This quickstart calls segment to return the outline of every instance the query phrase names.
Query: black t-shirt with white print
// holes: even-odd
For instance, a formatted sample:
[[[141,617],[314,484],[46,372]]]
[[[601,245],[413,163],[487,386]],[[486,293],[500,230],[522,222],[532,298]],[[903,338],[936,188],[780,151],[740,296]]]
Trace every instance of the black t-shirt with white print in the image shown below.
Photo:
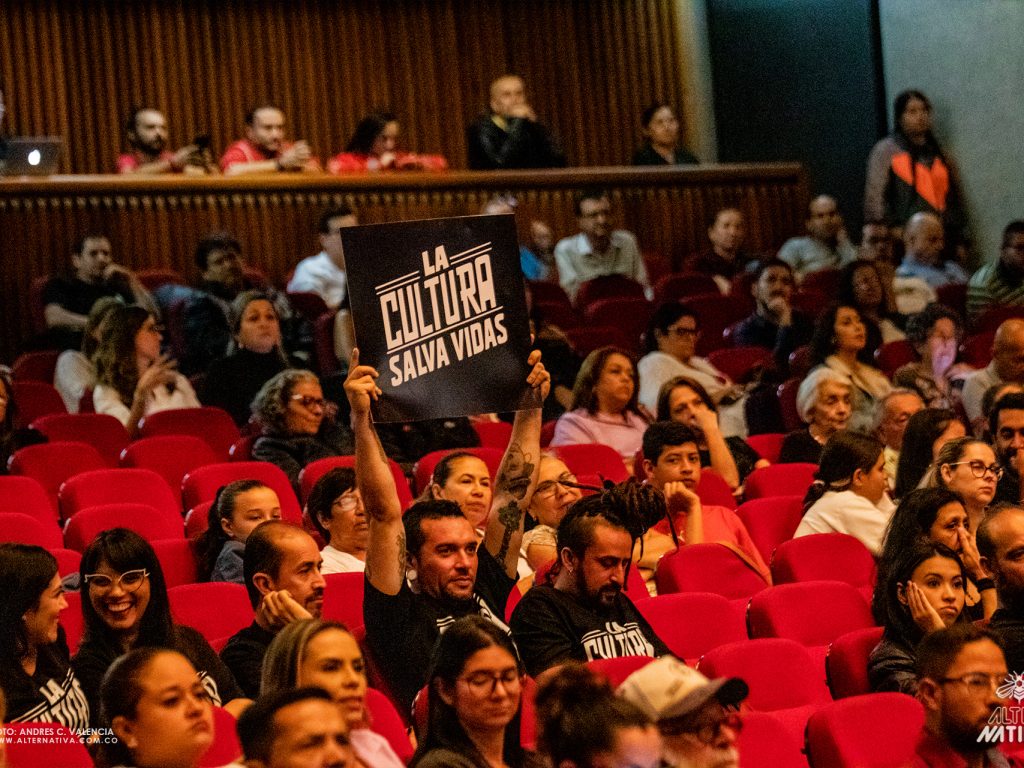
[[[599,612],[582,605],[575,597],[548,585],[536,585],[527,592],[514,610],[510,624],[514,640],[529,674],[534,676],[553,666],[571,661],[586,661],[627,656],[663,656],[671,653],[625,594],[620,593],[612,607]]]
[[[23,674],[15,674],[13,679],[0,681],[7,698],[7,718],[9,722],[41,722],[62,724],[76,734],[89,728],[90,712],[89,703],[71,666],[69,653],[63,630],[59,629],[58,642],[39,649],[35,673],[30,676]]]
[[[409,711],[416,695],[426,682],[430,657],[438,637],[457,619],[467,615],[479,614],[507,632],[508,628],[502,619],[508,596],[515,583],[487,550],[481,546],[478,550],[478,567],[473,598],[465,601],[444,600],[413,592],[406,581],[397,595],[387,595],[374,588],[367,578],[365,585],[363,608],[367,642],[375,664],[381,671],[394,697]]]

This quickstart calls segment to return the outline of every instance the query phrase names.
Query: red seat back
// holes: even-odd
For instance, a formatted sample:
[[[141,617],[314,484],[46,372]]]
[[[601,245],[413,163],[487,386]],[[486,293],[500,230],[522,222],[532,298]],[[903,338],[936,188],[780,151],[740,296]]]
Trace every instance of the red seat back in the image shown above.
[[[743,768],[807,768],[806,758],[802,752],[802,745],[798,740],[773,713],[750,711],[743,714],[743,730],[739,737],[737,746],[742,757]]]
[[[874,558],[862,542],[850,535],[841,533],[825,533],[805,536],[780,543],[770,561],[774,584],[834,579],[845,582],[857,588],[870,587],[874,585],[876,568]]]
[[[746,442],[755,450],[761,458],[773,464],[777,462],[781,451],[781,447],[785,436],[783,433],[762,433],[764,434],[751,435],[746,438]]]
[[[172,434],[181,435],[192,435],[205,440],[222,461],[228,459],[231,446],[240,438],[240,433],[231,416],[222,409],[210,406],[198,408],[174,409],[156,412],[145,417],[140,423],[140,437],[149,437]]]
[[[747,500],[773,496],[804,496],[814,480],[818,465],[809,463],[786,463],[756,469],[746,478],[745,495]]]
[[[92,768],[94,764],[86,748],[76,735],[62,725],[55,723],[8,723],[4,724],[7,764],[11,768]]]
[[[878,693],[846,698],[827,705],[811,715],[807,723],[806,746],[809,765],[813,768],[885,768],[914,764],[916,747],[925,720],[923,706],[915,698],[899,693]]]
[[[599,443],[551,446],[549,450],[565,463],[571,472],[577,475],[590,474],[596,474],[604,479],[616,482],[621,482],[629,478],[629,472],[620,455],[614,448]]]
[[[637,603],[637,608],[674,655],[689,662],[695,661],[712,649],[721,645],[746,639],[746,629],[742,612],[726,598],[718,594],[693,592],[688,593],[662,594]]]
[[[719,543],[686,544],[678,550],[665,555],[659,562],[655,575],[659,595],[678,592],[711,592],[729,599],[747,598],[765,589],[767,585],[762,577],[742,560],[734,551]]]
[[[366,688],[365,704],[370,716],[370,728],[376,733],[386,738],[393,751],[403,764],[407,764],[415,751],[406,732],[406,727],[396,708],[384,693],[373,688]]]
[[[512,423],[504,421],[478,421],[471,424],[479,439],[481,446],[498,449],[504,452],[507,447],[512,431]]]
[[[301,470],[299,478],[302,497],[303,501],[308,500],[310,493],[318,480],[329,471],[336,467],[355,467],[355,457],[350,455],[324,458],[310,463]],[[399,500],[404,510],[413,503],[412,493],[405,475],[400,465],[396,462],[389,459],[389,464],[392,476],[395,482]]]
[[[186,515],[185,522],[185,530],[186,538],[192,541],[198,538],[203,532],[207,530],[209,521],[208,516],[209,510],[212,505],[213,501],[207,501],[201,503],[190,509]]]
[[[0,476],[0,513],[16,513],[25,514],[36,518],[45,523],[56,523],[58,519],[57,510],[55,505],[40,482],[32,477],[18,475]]]
[[[180,489],[184,476],[198,467],[217,463],[222,460],[206,441],[191,435],[162,435],[153,437],[143,438],[128,445],[121,454],[120,462],[122,467],[148,469],[160,474],[172,489]]]
[[[722,506],[732,510],[737,509],[737,502],[732,490],[722,477],[714,469],[704,468],[701,472],[701,476],[696,491],[703,505]]]
[[[496,478],[504,451],[495,448],[477,447],[465,448],[438,450],[427,453],[416,462],[414,469],[414,476],[417,493],[421,493],[429,484],[434,469],[443,457],[454,452],[466,452],[478,457],[486,463],[492,479]]]
[[[244,585],[224,582],[211,582],[178,586],[167,589],[172,615],[176,623],[185,624],[197,630],[210,642],[227,638],[252,623],[254,614]]]
[[[63,539],[60,528],[54,519],[49,520],[17,512],[5,512],[0,514],[0,543],[10,542],[34,545],[48,549],[59,548],[63,546]]]
[[[865,599],[857,589],[841,581],[812,581],[778,585],[762,591],[751,599],[748,611],[748,631],[751,638],[787,638],[812,647],[816,646],[825,647],[842,634],[875,625],[870,609]]]
[[[292,308],[307,321],[311,323],[316,321],[320,316],[333,313],[319,293],[306,291],[286,292],[287,299]]]
[[[15,381],[37,381],[53,384],[57,359],[62,352],[58,350],[43,350],[25,353],[16,358],[12,366],[12,376]]]
[[[79,473],[65,481],[59,492],[60,509],[64,518],[69,520],[80,510],[93,506],[122,503],[137,503],[152,506],[168,517],[182,519],[182,505],[178,495],[159,474],[147,469],[103,469]]]
[[[16,451],[9,460],[9,468],[12,474],[28,476],[38,481],[47,493],[55,510],[59,509],[57,500],[60,487],[68,478],[87,471],[106,468],[107,464],[100,453],[93,446],[80,442],[53,442],[44,444],[28,446]]]
[[[155,540],[150,542],[160,563],[167,587],[197,583],[199,579],[197,558],[191,542],[183,538]]]
[[[587,667],[593,671],[607,678],[613,687],[617,687],[622,683],[634,672],[642,668],[652,661],[653,657],[641,656],[625,656],[616,658],[600,659],[595,659],[587,662]]]
[[[74,574],[78,573],[80,569],[81,555],[78,551],[64,548],[57,548],[50,550],[58,562],[58,572],[62,578]],[[71,594],[70,592],[65,594]]]
[[[340,364],[335,353],[334,332],[336,317],[334,313],[322,315],[314,321],[314,354],[317,367],[320,376],[326,376],[340,370]]]
[[[867,671],[870,652],[881,642],[883,627],[867,627],[846,633],[836,638],[830,646],[826,656],[826,676],[829,688],[834,699],[870,693],[870,685]]]
[[[772,351],[764,347],[743,346],[737,347],[717,349],[708,353],[708,360],[714,367],[728,376],[734,381],[743,382],[747,380],[749,375],[757,368],[771,365],[773,360]]]
[[[630,342],[627,350],[634,353],[639,351],[641,337],[645,331],[655,307],[642,296],[638,297],[629,297],[607,298],[595,301],[585,306],[584,319],[587,324],[593,326],[612,325],[617,327],[626,335]]]
[[[64,542],[68,548],[82,552],[100,532],[114,528],[127,528],[137,533],[148,542],[154,542],[166,539],[179,539],[184,541],[184,533],[183,522],[180,515],[164,511],[150,505],[127,502],[115,502],[82,508],[69,518],[65,529]]]
[[[723,297],[718,291],[686,298],[681,302],[694,313],[698,319],[700,334],[697,341],[696,351],[698,355],[707,356],[712,350],[724,348],[725,344],[723,334],[726,328],[746,317],[750,310],[748,302]]]
[[[903,339],[882,344],[874,353],[875,360],[879,368],[890,379],[897,369],[905,365],[916,361],[918,357],[910,341]]]
[[[803,277],[800,288],[806,291],[816,291],[827,295],[834,296],[838,294],[840,286],[841,274],[841,270],[836,268],[828,268],[806,273]]]
[[[740,677],[748,684],[750,693],[747,703],[751,708],[762,711],[771,711],[809,705],[822,705],[830,700],[822,671],[808,650],[797,642],[787,639],[775,638],[740,641],[721,646],[708,652],[698,663],[698,669],[709,678],[728,677]]]
[[[84,632],[84,618],[81,607],[82,593],[75,591],[66,591],[64,596],[68,604],[67,608],[60,612],[59,623],[64,630],[69,650],[72,656],[76,653]]]
[[[151,292],[164,285],[168,284],[183,285],[185,284],[183,276],[175,270],[163,268],[151,268],[140,270],[135,273],[137,278],[147,290]]]
[[[186,475],[182,482],[182,496],[185,509],[193,509],[202,502],[212,501],[221,487],[236,480],[257,479],[276,492],[281,503],[282,519],[302,525],[302,511],[287,475],[277,466],[268,462],[258,461],[237,461],[206,465],[193,470]]]
[[[12,394],[14,401],[17,405],[17,411],[14,428],[26,428],[36,419],[44,415],[54,413],[68,413],[63,399],[51,383],[28,380],[17,380],[12,383]]]
[[[677,301],[690,296],[720,292],[719,286],[711,275],[702,273],[690,272],[666,274],[656,282],[654,288],[654,305],[657,306],[670,301]]]
[[[635,343],[625,332],[616,326],[581,326],[573,328],[563,329],[568,340],[573,350],[582,357],[586,357],[592,351],[607,346],[612,346],[629,351]]]
[[[49,441],[78,441],[87,443],[95,447],[104,458],[108,466],[116,468],[121,453],[130,441],[130,436],[122,423],[112,416],[105,414],[85,413],[75,414],[49,414],[41,417],[32,422],[32,427],[45,435]]]
[[[771,562],[776,546],[792,538],[804,514],[802,496],[773,496],[744,502],[736,511],[766,563]]]
[[[628,297],[644,297],[644,287],[635,280],[620,274],[613,274],[602,276],[583,282],[577,291],[575,304],[578,308],[583,308],[601,299]]]
[[[236,719],[231,713],[221,707],[213,706],[214,732],[214,741],[200,759],[199,768],[219,768],[240,761],[242,754],[242,749],[236,730]]]
[[[803,422],[798,411],[796,399],[801,379],[797,378],[791,378],[781,384],[778,388],[777,393],[784,426],[788,431],[794,431],[803,427]],[[793,373],[792,362],[790,373]]]
[[[322,613],[323,618],[340,622],[350,629],[364,624],[362,605],[363,601],[365,578],[364,573],[360,572],[326,574],[324,578],[326,583],[323,600]]]

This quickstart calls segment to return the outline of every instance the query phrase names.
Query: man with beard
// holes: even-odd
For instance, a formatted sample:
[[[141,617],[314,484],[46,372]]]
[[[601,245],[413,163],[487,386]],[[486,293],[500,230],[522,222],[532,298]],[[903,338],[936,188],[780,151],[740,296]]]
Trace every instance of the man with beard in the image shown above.
[[[738,346],[757,346],[772,350],[776,368],[784,377],[787,372],[789,355],[798,347],[809,343],[814,330],[813,321],[801,312],[793,308],[792,301],[795,283],[792,267],[781,259],[773,258],[762,261],[751,289],[756,305],[755,311],[733,328],[734,343]]]
[[[167,121],[162,112],[152,108],[144,107],[133,111],[126,124],[127,138],[131,151],[120,155],[117,160],[117,173],[122,174],[154,174],[177,173],[204,174],[216,172],[207,147],[196,143],[189,144],[173,152],[167,149],[168,135]]]
[[[532,369],[526,381],[533,390],[535,407],[517,412],[510,439],[496,476],[483,541],[456,502],[439,498],[416,502],[403,514],[391,469],[371,419],[370,405],[382,392],[377,386],[378,371],[359,362],[359,351],[353,351],[345,387],[351,410],[356,447],[356,479],[369,519],[369,537],[366,555],[363,609],[367,645],[395,700],[407,710],[426,681],[431,653],[440,634],[462,616],[477,614],[506,631],[503,610],[516,579],[525,512],[537,482],[540,453],[541,405],[550,390],[550,378],[540,361],[540,352],[532,352],[528,361]]]
[[[1013,671],[1024,674],[1024,566],[1021,561],[1024,554],[1024,509],[1007,504],[994,506],[987,512],[977,530],[976,541],[982,565],[991,575],[996,587],[1000,606],[990,619],[989,627],[1001,637],[1007,662]]]
[[[837,201],[829,195],[819,195],[810,202],[805,225],[808,235],[804,237],[795,237],[786,241],[779,251],[778,257],[791,265],[798,280],[802,280],[806,274],[827,269],[836,269],[857,259],[857,252],[846,233],[843,218],[839,211]]]
[[[635,543],[643,527],[626,494],[619,487],[584,498],[572,505],[558,526],[557,537],[558,558],[548,577],[548,583],[539,583],[530,589],[515,608],[510,623],[513,637],[529,674],[534,677],[548,669],[568,662],[634,656],[658,657],[671,653],[623,591]]]
[[[319,172],[321,168],[308,143],[304,140],[286,141],[286,120],[284,112],[276,105],[265,104],[250,110],[245,119],[245,137],[231,144],[220,158],[220,169],[226,175],[231,176],[240,174],[308,171]]]
[[[997,696],[997,689],[1007,682],[1007,665],[997,637],[993,632],[969,623],[963,623],[927,634],[917,648],[917,665],[921,677],[917,697],[925,708],[926,718],[917,746],[912,768],[948,768],[954,766],[969,768],[1007,768],[1020,764],[1015,760],[1008,760],[998,749],[995,743],[980,739],[997,709],[1013,700]]]
[[[256,527],[247,539],[243,559],[244,582],[255,613],[254,622],[231,637],[221,652],[221,657],[246,695],[255,699],[259,694],[263,657],[278,631],[288,624],[302,619],[319,618],[321,614],[325,581],[321,573],[322,559],[316,541],[298,525],[281,520],[269,520]]]
[[[989,419],[989,427],[996,455],[1003,469],[1003,474],[998,483],[994,501],[1017,505],[1022,503],[1022,486],[1021,479],[1024,468],[1024,394],[1011,393],[1003,396],[993,406]]]
[[[554,255],[561,286],[572,301],[576,301],[576,294],[583,283],[599,277],[618,274],[634,280],[649,290],[649,278],[634,235],[626,230],[614,229],[611,203],[607,192],[600,190],[587,190],[578,194],[574,201],[575,213],[581,232],[561,240],[555,246]]]
[[[666,656],[653,661],[629,676],[617,689],[618,695],[637,706],[655,722],[662,737],[664,765],[676,768],[738,768],[740,756],[738,742],[743,723],[739,707],[750,691],[747,685],[741,678],[721,678],[710,680],[678,659]]]

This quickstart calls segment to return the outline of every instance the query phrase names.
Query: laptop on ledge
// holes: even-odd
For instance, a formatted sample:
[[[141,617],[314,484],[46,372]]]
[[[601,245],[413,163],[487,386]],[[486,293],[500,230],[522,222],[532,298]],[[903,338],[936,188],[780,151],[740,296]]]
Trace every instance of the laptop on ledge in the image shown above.
[[[0,168],[0,174],[7,176],[48,176],[55,173],[63,145],[63,139],[56,137],[16,137],[5,140],[5,158]]]

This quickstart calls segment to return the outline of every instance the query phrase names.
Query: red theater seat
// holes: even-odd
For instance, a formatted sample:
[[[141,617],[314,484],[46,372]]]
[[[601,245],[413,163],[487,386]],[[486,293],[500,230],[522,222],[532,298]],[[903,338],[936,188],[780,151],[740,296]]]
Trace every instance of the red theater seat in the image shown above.
[[[16,475],[0,476],[0,513],[18,513],[28,515],[46,523],[56,523],[58,519],[56,507],[39,481],[31,477]]]
[[[15,428],[25,428],[38,418],[45,415],[55,413],[67,413],[67,409],[60,395],[51,383],[28,380],[15,380],[12,385],[13,390],[12,395],[17,405],[17,412],[15,420]]]
[[[773,580],[775,584],[833,579],[845,582],[857,588],[869,600],[875,580],[875,561],[869,550],[855,537],[840,533],[826,533],[809,535],[783,542],[777,547],[771,562]]]
[[[781,447],[785,437],[784,433],[764,433],[746,437],[746,441],[758,454],[762,458],[773,464],[777,462],[781,451]]]
[[[180,489],[184,476],[199,467],[220,462],[221,458],[203,439],[190,435],[161,435],[137,440],[126,447],[120,457],[121,466],[127,468],[139,468],[151,470],[161,475],[172,489]]]
[[[773,496],[804,496],[813,482],[818,465],[807,463],[787,463],[773,465],[756,469],[747,477],[745,487],[745,498],[749,500]]]
[[[923,707],[915,698],[899,693],[877,693],[846,698],[823,707],[809,718],[806,735],[806,747],[810,768],[887,768],[914,764],[915,751],[924,721]]]
[[[626,656],[622,657],[587,661],[587,667],[608,679],[613,687],[617,687],[622,683],[634,672],[642,668],[652,661],[653,657],[641,656]]]
[[[700,481],[696,490],[697,494],[703,505],[723,506],[734,511],[737,507],[736,498],[728,484],[714,469],[704,468],[701,472]]]
[[[715,293],[720,291],[718,284],[710,274],[690,272],[667,274],[657,281],[654,287],[654,305],[658,306],[666,302],[677,301],[690,296]]]
[[[64,596],[68,604],[67,608],[60,612],[59,621],[61,626],[64,630],[69,649],[72,656],[76,653],[84,632],[84,619],[81,606],[81,592],[73,591],[65,591]],[[76,566],[75,573],[78,570]]]
[[[606,480],[621,482],[629,478],[628,469],[617,451],[609,446],[598,443],[551,446],[549,450],[564,462],[571,472],[577,475],[588,474],[595,474]]]
[[[870,652],[880,643],[883,632],[883,627],[866,627],[839,636],[831,643],[826,656],[826,677],[833,698],[837,699],[869,693],[870,687],[867,671]]]
[[[771,562],[776,546],[792,538],[803,516],[803,496],[773,496],[744,502],[736,511],[766,563]]]
[[[241,761],[242,750],[236,729],[236,719],[231,713],[219,706],[213,706],[214,732],[214,741],[200,759],[199,768],[218,768]]]
[[[719,543],[686,544],[678,550],[665,555],[659,562],[655,575],[659,595],[680,592],[710,592],[732,600],[749,598],[768,587],[763,578],[730,549]]]
[[[575,302],[576,307],[583,308],[599,300],[604,299],[626,297],[644,297],[644,287],[638,282],[621,274],[611,274],[602,276],[583,282],[578,289]]]
[[[239,584],[220,582],[178,585],[167,590],[173,619],[178,623],[187,625],[197,630],[211,643],[228,638],[244,627],[252,623],[254,614],[245,587]]]
[[[179,539],[184,541],[184,527],[180,514],[167,512],[151,505],[127,502],[119,503],[115,502],[82,508],[69,518],[65,529],[64,542],[68,548],[82,552],[100,532],[114,528],[126,528],[132,530],[151,543],[166,539]]]
[[[759,593],[752,598],[748,611],[748,630],[751,638],[788,638],[808,646],[826,647],[838,637],[848,632],[872,626],[874,622],[867,602],[857,589],[841,581],[811,581],[774,586]]]
[[[172,538],[150,542],[160,563],[164,576],[166,584],[168,588],[185,584],[197,583],[199,579],[197,558],[191,542],[183,538]]]
[[[59,548],[63,546],[63,539],[60,528],[54,519],[47,520],[26,514],[14,512],[0,513],[0,544],[9,542],[34,545],[48,549]]]
[[[79,473],[65,481],[59,492],[60,509],[64,518],[69,519],[82,509],[102,505],[125,503],[145,504],[154,507],[167,517],[182,520],[182,507],[179,497],[159,474],[147,469],[103,469]]]
[[[79,442],[53,442],[28,446],[15,452],[9,460],[9,469],[12,474],[28,476],[38,481],[47,493],[55,510],[59,509],[57,500],[60,487],[67,479],[87,471],[104,469],[108,466],[101,454],[91,445]]]
[[[182,496],[185,509],[192,509],[203,502],[212,501],[221,487],[236,480],[253,479],[259,480],[277,493],[281,504],[282,518],[297,524],[302,524],[302,511],[287,475],[277,466],[268,462],[258,461],[243,462],[238,461],[213,464],[199,467],[187,474],[182,481]]]
[[[747,380],[752,371],[759,367],[766,367],[772,364],[773,358],[771,350],[761,347],[744,346],[712,350],[708,355],[709,362],[716,368],[728,376],[734,381],[743,382]]]
[[[220,408],[208,407],[176,409],[162,411],[146,416],[140,423],[140,437],[152,437],[160,435],[193,435],[206,441],[222,461],[228,459],[231,446],[240,438],[239,430],[229,414]]]
[[[61,353],[60,350],[42,350],[22,354],[15,360],[12,366],[12,378],[16,381],[39,381],[49,384],[53,383],[57,359]]]
[[[366,707],[370,715],[370,728],[376,733],[386,738],[396,755],[404,764],[408,763],[415,751],[406,732],[406,727],[396,708],[384,693],[373,688],[367,688],[365,700]]]
[[[33,428],[47,436],[49,441],[76,441],[88,443],[97,449],[110,467],[116,467],[121,453],[130,441],[130,436],[124,426],[115,417],[105,414],[80,413],[76,414],[49,414],[36,419],[32,424]]]
[[[324,594],[322,610],[323,618],[338,621],[351,629],[364,624],[362,605],[363,600],[365,577],[363,572],[346,573],[326,574],[324,578],[326,583]]]
[[[662,594],[637,603],[637,608],[676,657],[692,663],[712,649],[721,645],[746,640],[746,630],[742,611],[726,598],[718,594],[693,592],[689,593]]]
[[[481,446],[498,449],[504,451],[508,444],[512,431],[512,423],[503,421],[477,421],[472,423],[472,427],[479,437]]]

